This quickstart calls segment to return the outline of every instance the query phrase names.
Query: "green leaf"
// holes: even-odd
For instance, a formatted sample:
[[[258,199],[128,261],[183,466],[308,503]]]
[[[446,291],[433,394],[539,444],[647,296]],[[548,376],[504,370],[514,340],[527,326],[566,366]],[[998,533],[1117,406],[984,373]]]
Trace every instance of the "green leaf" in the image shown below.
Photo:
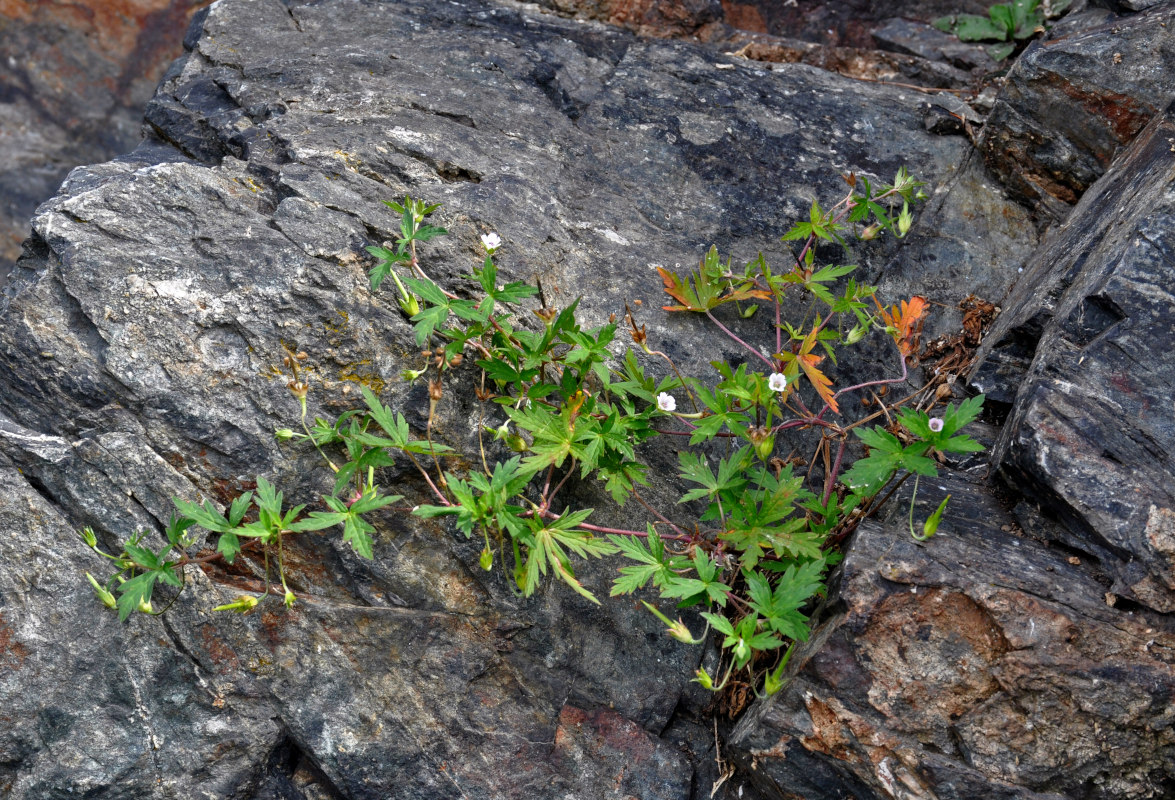
[[[125,621],[131,613],[149,602],[152,594],[154,585],[159,576],[157,571],[148,571],[132,578],[118,586],[117,590],[120,594],[117,600],[117,605],[120,621]]]
[[[184,545],[185,534],[187,529],[195,524],[194,520],[173,513],[166,528],[166,535],[170,544],[179,548]]]
[[[218,540],[217,551],[223,555],[227,563],[232,564],[236,556],[240,551],[240,545],[239,540],[236,534],[230,531],[223,532]]]
[[[980,415],[986,395],[981,394],[963,401],[956,409],[953,403],[947,407],[943,414],[944,426],[942,435],[949,436],[976,419]]]
[[[446,229],[439,227],[427,225],[421,225],[416,231],[412,238],[414,241],[426,242],[448,233]]]
[[[388,495],[384,496],[380,495],[378,487],[370,487],[363,492],[360,498],[350,505],[350,512],[354,514],[364,514],[385,507],[402,499],[402,496],[396,495]]]
[[[961,41],[976,41],[991,40],[1002,41],[1010,36],[1010,32],[1002,25],[996,22],[991,18],[968,14],[962,14],[957,17],[955,32]]]
[[[648,534],[647,544],[638,537],[613,535],[608,537],[622,555],[638,564],[620,567],[620,577],[616,579],[610,593],[613,596],[631,593],[642,588],[652,579],[653,586],[659,588],[670,584],[677,577],[673,570],[675,563],[672,557],[667,559],[663,543],[654,527],[650,523],[647,527]]]
[[[253,492],[246,492],[235,497],[231,504],[228,517],[228,522],[230,526],[235,527],[240,523],[248,509],[253,497]]]
[[[417,346],[423,347],[435,330],[443,324],[448,317],[450,309],[447,303],[443,305],[437,305],[426,308],[409,318],[414,323]]]
[[[865,458],[859,459],[841,476],[841,481],[855,492],[864,496],[870,496],[876,493],[895,473],[901,464],[901,457],[899,453],[875,452]]]
[[[259,509],[275,515],[280,515],[283,498],[282,493],[277,491],[275,487],[264,478],[259,476],[257,482],[256,502]]]
[[[1006,4],[995,4],[989,10],[989,17],[992,23],[1003,31],[998,38],[1005,39],[1010,39],[1017,26],[1015,19],[1015,15],[1011,6]]]
[[[145,569],[153,570],[158,568],[159,562],[157,555],[149,549],[132,544],[128,542],[124,545],[124,549],[127,555],[139,566]]]
[[[680,598],[685,601],[695,598],[699,601],[715,602],[724,607],[730,594],[730,587],[718,581],[719,569],[706,553],[699,549],[695,551],[693,563],[697,575],[697,579],[678,576],[673,572],[674,577],[665,583],[661,592],[662,596],[668,598]]]
[[[879,425],[872,428],[858,428],[854,429],[855,434],[867,445],[871,448],[886,453],[897,453],[901,451],[902,446],[899,440]]]
[[[954,15],[939,17],[932,21],[932,26],[941,31],[948,33],[954,33],[958,18]]]
[[[177,509],[185,516],[193,520],[195,524],[212,532],[224,532],[235,526],[229,524],[228,520],[216,510],[210,501],[205,500],[203,505],[199,505],[177,498],[173,498],[173,502]]]
[[[952,437],[937,445],[937,449],[943,452],[963,453],[972,452],[981,452],[985,449],[983,445],[973,439],[967,434]]]
[[[996,62],[1002,61],[1012,54],[1015,49],[1014,43],[1004,43],[988,46],[986,51],[991,59]]]
[[[731,623],[724,616],[707,612],[702,612],[701,616],[708,621],[713,628],[719,632],[730,636],[734,636],[734,629]]]
[[[371,292],[377,292],[382,283],[392,272],[395,263],[409,262],[411,258],[410,254],[403,252],[397,253],[381,247],[374,247],[370,246],[366,248],[368,252],[380,259],[369,271],[369,279]]]

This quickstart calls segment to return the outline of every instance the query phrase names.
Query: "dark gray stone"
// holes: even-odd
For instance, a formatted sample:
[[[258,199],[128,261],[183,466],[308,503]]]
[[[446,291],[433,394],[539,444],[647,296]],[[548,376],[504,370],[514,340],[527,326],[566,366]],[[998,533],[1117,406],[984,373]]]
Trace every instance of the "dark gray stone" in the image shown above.
[[[986,52],[985,46],[962,42],[955,36],[939,30],[924,22],[901,18],[896,18],[873,30],[872,35],[880,48],[917,56],[930,60],[945,61],[961,69],[969,71],[976,70],[990,71],[996,69],[996,64]]]
[[[1059,219],[1106,169],[1117,152],[1132,140],[1152,116],[1171,100],[1171,79],[1175,71],[1175,5],[1167,1],[1143,13],[1064,37],[1032,43],[1010,70],[998,100],[987,121],[979,144],[989,165],[1016,196]]]
[[[82,0],[67,4],[16,2],[0,7],[0,115],[0,284],[4,281],[20,253],[20,244],[30,233],[28,221],[38,204],[51,197],[69,170],[78,165],[102,161],[131,150],[139,143],[142,111],[165,68],[180,51],[180,39],[193,8],[210,0],[143,0],[133,3],[112,3],[105,0]]]
[[[1170,355],[1173,338],[1169,281],[1172,260],[1171,225],[1175,212],[1175,189],[1170,178],[1175,164],[1175,108],[1157,116],[1103,178],[1088,191],[1069,218],[1033,258],[983,352],[992,354],[971,378],[975,386],[1018,386],[1014,407],[994,457],[1014,485],[1033,492],[1070,519],[1072,538],[1066,543],[1096,556],[1114,582],[1113,591],[1164,612],[1175,611],[1175,551],[1169,519],[1175,498],[1168,462],[1175,438],[1169,407],[1175,381]]]
[[[779,695],[756,705],[731,733],[730,746],[760,788],[780,796],[877,798],[922,797],[956,800],[978,797],[1041,800],[1068,798],[1143,798],[1161,794],[1172,779],[1175,628],[1169,616],[1107,605],[1096,562],[1071,563],[1073,558],[1025,536],[1000,502],[962,476],[923,481],[915,517],[924,518],[948,492],[953,498],[940,533],[924,546],[913,541],[906,530],[907,491],[883,523],[868,521],[857,531],[823,627],[791,662],[789,683]]]
[[[950,175],[968,147],[964,139],[926,134],[920,95],[795,65],[771,69],[685,44],[645,42],[604,26],[559,20],[513,4],[419,2],[334,4],[223,0],[208,12],[190,55],[173,69],[147,113],[153,140],[130,157],[74,172],[34,220],[34,234],[0,304],[0,450],[19,468],[12,497],[35,497],[65,521],[36,528],[34,545],[47,553],[76,526],[91,524],[105,543],[137,527],[158,530],[175,495],[225,502],[261,474],[279,484],[292,502],[312,502],[332,481],[312,450],[277,445],[271,431],[297,423],[298,407],[282,373],[284,346],[304,352],[312,414],[334,415],[354,406],[362,383],[423,429],[427,397],[397,379],[418,358],[412,330],[389,294],[368,292],[365,246],[391,237],[399,223],[382,201],[409,193],[446,206],[439,219],[454,234],[421,250],[425,270],[461,292],[481,233],[500,232],[503,277],[541,280],[545,303],[563,306],[582,294],[585,320],[598,325],[630,299],[659,306],[660,283],[652,264],[691,265],[712,241],[738,259],[787,258],[776,237],[819,196],[826,203],[844,190],[837,172],[857,171],[884,180],[909,163],[934,186]],[[286,548],[287,568],[300,601],[292,612],[266,607],[244,618],[210,614],[211,607],[263,588],[257,560],[187,571],[193,587],[165,616],[120,626],[97,607],[65,555],[58,578],[69,585],[50,647],[40,610],[11,606],[12,644],[73,669],[75,641],[112,641],[85,687],[116,685],[142,661],[164,659],[168,677],[150,690],[165,694],[175,684],[212,687],[172,716],[144,699],[129,735],[111,740],[130,713],[96,688],[79,690],[61,678],[43,692],[36,673],[19,673],[6,692],[24,691],[19,713],[59,729],[55,708],[74,708],[77,742],[103,737],[102,766],[72,774],[25,729],[0,728],[5,775],[19,796],[48,797],[75,787],[94,796],[359,797],[398,798],[691,797],[693,767],[662,734],[702,653],[672,642],[631,598],[592,605],[555,585],[526,600],[512,596],[504,577],[477,569],[478,543],[463,542],[444,526],[390,513],[378,519],[375,562],[362,562],[332,535],[303,537]],[[652,341],[690,368],[739,353],[700,322],[643,310]],[[446,387],[433,436],[471,452],[476,448],[478,410],[461,383]],[[385,473],[407,504],[426,500],[428,490],[405,464]],[[584,564],[578,577],[606,598],[614,564]],[[874,274],[897,251],[892,240],[856,254]],[[602,524],[636,524],[634,512],[600,504]],[[665,448],[647,454],[655,469],[670,473],[675,459]],[[12,582],[31,580],[20,559],[10,559]],[[653,502],[672,504],[672,486],[652,489]],[[167,729],[156,750],[144,746],[150,729]],[[229,757],[208,728],[233,738]],[[79,544],[76,564],[98,570]],[[593,487],[578,488],[585,502],[601,501]]]

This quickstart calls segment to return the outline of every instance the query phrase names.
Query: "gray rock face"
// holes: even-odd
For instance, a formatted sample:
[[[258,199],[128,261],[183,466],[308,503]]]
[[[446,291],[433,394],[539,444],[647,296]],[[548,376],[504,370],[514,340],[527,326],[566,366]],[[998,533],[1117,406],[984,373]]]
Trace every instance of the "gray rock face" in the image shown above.
[[[193,10],[209,0],[139,0],[133,3],[113,3],[108,0],[79,0],[67,4],[14,2],[0,6],[0,132],[0,281],[5,278],[20,253],[20,244],[30,233],[28,221],[37,205],[52,196],[68,171],[77,165],[105,160],[129,151],[139,143],[142,112],[166,66],[179,54],[181,37]]]
[[[1170,144],[1175,135],[1175,108],[1156,117],[1100,181],[1083,198],[1070,217],[1033,258],[1014,303],[992,332],[989,359],[972,380],[980,386],[1019,385],[1014,408],[994,456],[1013,484],[1034,491],[1042,502],[1068,518],[1066,544],[1094,556],[1113,580],[1112,591],[1160,611],[1175,612],[1175,556],[1170,521],[1175,495],[1167,460],[1175,438],[1169,407],[1175,381],[1170,354],[1173,329],[1169,288],[1175,157]],[[1039,336],[1034,353],[1025,346]]]
[[[375,562],[362,562],[332,536],[305,536],[286,551],[299,606],[228,618],[209,609],[263,585],[249,569],[188,570],[194,587],[164,616],[121,625],[98,611],[80,572],[99,568],[80,546],[61,552],[74,527],[91,524],[106,543],[137,528],[159,531],[176,496],[226,500],[265,474],[294,502],[313,501],[331,482],[314,453],[277,445],[271,431],[297,422],[298,406],[281,371],[285,347],[304,352],[312,413],[334,415],[357,404],[358,384],[372,387],[421,430],[428,398],[396,380],[418,358],[411,328],[389,295],[368,292],[363,246],[390,238],[399,222],[381,201],[408,193],[446,204],[441,221],[454,234],[423,252],[424,266],[438,281],[461,290],[479,234],[495,229],[506,242],[499,265],[509,278],[540,279],[547,305],[565,305],[580,294],[587,321],[601,322],[630,298],[656,305],[661,288],[652,264],[693,263],[711,241],[738,258],[784,258],[775,237],[813,201],[841,192],[838,170],[886,179],[907,162],[934,186],[953,173],[967,142],[925,132],[920,97],[900,89],[854,82],[799,65],[772,70],[687,45],[646,41],[597,25],[563,21],[514,6],[477,3],[283,3],[276,0],[223,0],[207,13],[146,114],[154,139],[126,159],[75,171],[34,220],[34,234],[0,305],[0,440],[15,510],[36,507],[4,541],[55,560],[52,581],[42,587],[27,558],[13,556],[4,589],[5,651],[27,666],[4,677],[2,704],[49,727],[36,738],[26,727],[0,727],[0,784],[16,796],[466,798],[685,798],[710,789],[692,784],[689,756],[661,734],[673,717],[701,653],[673,643],[631,599],[592,606],[557,587],[524,601],[477,567],[477,550],[446,528],[391,512],[378,523]],[[651,313],[650,337],[687,367],[738,354],[697,321]],[[434,436],[457,446],[476,449],[477,405],[460,385],[447,388]],[[427,496],[411,469],[392,468],[391,483],[414,504]],[[591,564],[578,577],[605,596],[613,566]],[[861,253],[866,270],[877,272],[896,252],[893,244]],[[615,509],[600,521],[631,524],[632,511]],[[668,471],[671,452],[648,455]]]
[[[1020,199],[1039,204],[1058,219],[1107,168],[1116,153],[1133,139],[1152,116],[1171,100],[1169,77],[1175,65],[1175,5],[1167,1],[1143,13],[1070,35],[1031,44],[1009,72],[1004,89],[986,124],[980,144],[990,167]]]
[[[712,242],[736,260],[787,261],[777,236],[812,203],[844,192],[838,171],[885,180],[906,163],[932,192],[907,240],[857,249],[862,274],[895,297],[917,292],[948,307],[974,292],[996,301],[1024,273],[973,377],[1008,421],[982,432],[1009,487],[993,493],[981,458],[955,464],[964,474],[921,485],[918,518],[954,493],[940,536],[923,547],[908,540],[901,501],[859,529],[812,641],[794,659],[787,689],[751,710],[720,749],[743,766],[725,785],[729,797],[1144,798],[1175,783],[1171,517],[1169,327],[1172,111],[1157,117],[1041,247],[1027,211],[1007,200],[965,137],[929,133],[948,100],[790,64],[764,66],[688,44],[658,41],[504,2],[222,0],[201,16],[146,114],[150,140],[127,158],[75,171],[33,220],[34,233],[0,303],[0,717],[0,793],[14,797],[447,798],[703,798],[717,778],[712,730],[691,718],[705,701],[686,684],[703,653],[673,643],[631,598],[595,606],[555,585],[526,600],[476,565],[481,544],[402,512],[429,494],[408,464],[384,472],[405,505],[378,518],[374,561],[360,561],[334,532],[291,539],[284,558],[299,603],[289,612],[272,600],[243,618],[210,609],[263,586],[258,558],[186,571],[191,587],[164,616],[119,622],[99,609],[82,577],[103,567],[72,531],[91,524],[104,542],[142,528],[156,541],[176,496],[225,502],[263,474],[296,502],[312,502],[333,483],[314,452],[276,443],[271,431],[298,422],[281,358],[301,350],[312,415],[333,416],[354,407],[362,384],[423,430],[428,396],[397,377],[422,357],[391,293],[368,292],[364,246],[392,238],[399,221],[381,201],[408,194],[445,205],[438,219],[453,234],[422,249],[422,265],[439,282],[462,294],[480,233],[500,233],[502,277],[539,281],[545,306],[579,305],[589,325],[639,299],[651,341],[698,374],[710,359],[744,357],[703,322],[653,311],[662,293],[654,265],[691,265]],[[434,437],[473,453],[480,421],[467,367],[444,390]],[[612,509],[592,485],[573,489],[608,524],[640,525],[633,508]],[[577,577],[604,598],[615,566],[592,562]],[[672,474],[674,453],[654,446],[645,454],[654,472]],[[958,311],[928,321],[927,337],[958,329]],[[658,485],[650,499],[672,504],[673,486]],[[762,323],[723,319],[747,335]],[[1013,172],[997,151],[987,151],[995,169]]]
[[[1138,798],[1155,796],[1172,778],[1175,629],[1170,617],[1147,611],[1125,612],[1107,605],[1096,569],[1074,567],[1067,555],[1022,535],[1015,517],[980,488],[956,476],[922,484],[916,515],[926,516],[948,492],[954,496],[945,526],[926,547],[915,543],[906,531],[906,499],[895,507],[888,522],[862,525],[845,561],[836,603],[798,662],[786,691],[747,714],[731,736],[731,744],[760,788],[784,796],[816,797],[1058,800],[1071,797]]]
[[[1171,351],[1170,244],[1175,109],[1158,114],[1033,253],[979,355],[970,380],[1005,424],[986,432],[1005,489],[994,496],[958,475],[924,483],[914,518],[924,518],[947,493],[953,495],[949,526],[924,547],[906,533],[905,500],[890,510],[890,519],[860,527],[819,631],[791,664],[791,682],[777,698],[758,704],[731,734],[730,743],[761,790],[810,797],[1142,798],[1163,795],[1172,783],[1173,652],[1171,510]]]

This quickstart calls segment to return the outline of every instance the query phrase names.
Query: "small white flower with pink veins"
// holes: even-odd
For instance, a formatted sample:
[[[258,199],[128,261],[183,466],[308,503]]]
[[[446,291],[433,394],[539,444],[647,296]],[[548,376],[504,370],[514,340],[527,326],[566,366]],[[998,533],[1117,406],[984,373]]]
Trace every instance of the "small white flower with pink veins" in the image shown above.
[[[944,425],[944,420],[940,418],[931,418],[929,421],[929,428],[932,432],[937,433],[942,432]]]
[[[676,401],[673,396],[664,392],[658,394],[657,403],[658,407],[661,411],[668,412],[672,412],[676,410]]]
[[[493,254],[501,245],[502,241],[499,235],[495,231],[481,237],[482,243],[489,254]]]
[[[777,392],[782,392],[786,389],[787,381],[785,374],[774,372],[769,376],[768,385],[771,390]]]

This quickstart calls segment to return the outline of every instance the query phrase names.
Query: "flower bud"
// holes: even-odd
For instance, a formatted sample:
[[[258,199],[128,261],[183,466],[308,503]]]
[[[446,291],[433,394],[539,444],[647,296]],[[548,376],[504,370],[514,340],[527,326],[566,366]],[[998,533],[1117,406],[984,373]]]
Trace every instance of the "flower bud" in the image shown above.
[[[306,383],[300,380],[295,380],[288,383],[288,387],[297,398],[300,404],[303,416],[306,414],[308,387]]]
[[[399,301],[399,306],[404,312],[410,316],[414,316],[420,313],[420,306],[416,297],[409,293]]]
[[[86,576],[93,588],[99,600],[107,607],[112,609],[116,607],[116,601],[112,593],[104,587],[87,571]]]
[[[230,611],[243,614],[251,610],[258,605],[259,601],[257,597],[249,595],[241,595],[236,601],[213,608],[213,611]]]
[[[480,554],[479,563],[483,570],[488,571],[492,569],[493,561],[493,553],[487,545]]]
[[[912,212],[911,214],[908,204],[904,203],[902,211],[897,220],[897,228],[899,238],[905,236],[911,228],[913,220]]]
[[[88,547],[95,548],[97,543],[96,540],[96,536],[91,527],[86,527],[79,531],[79,535]],[[91,580],[93,582],[92,577]]]
[[[858,324],[851,329],[845,336],[844,343],[847,345],[851,345],[861,340],[869,331],[869,326]]]
[[[284,604],[287,609],[292,608],[296,601],[296,597],[294,593],[287,588],[285,591],[284,600]]]
[[[924,523],[922,539],[928,539],[935,535],[940,524],[943,514],[948,503],[952,495],[948,495],[940,504],[936,510]]]
[[[680,617],[666,629],[666,633],[676,640],[685,644],[699,644],[700,640],[695,639],[686,625]]]
[[[274,431],[275,438],[279,441],[288,441],[292,439],[297,435],[292,429],[286,428],[281,428]]]
[[[695,677],[691,680],[700,684],[704,689],[713,690],[714,686],[711,676],[708,673],[703,667],[696,670]]]
[[[752,444],[759,459],[765,462],[769,459],[774,451],[775,441],[774,435],[769,433],[767,429],[762,427],[754,427],[749,430],[749,436]]]
[[[426,369],[415,370],[413,369],[405,369],[401,371],[401,378],[410,383],[421,377],[426,371]]]

